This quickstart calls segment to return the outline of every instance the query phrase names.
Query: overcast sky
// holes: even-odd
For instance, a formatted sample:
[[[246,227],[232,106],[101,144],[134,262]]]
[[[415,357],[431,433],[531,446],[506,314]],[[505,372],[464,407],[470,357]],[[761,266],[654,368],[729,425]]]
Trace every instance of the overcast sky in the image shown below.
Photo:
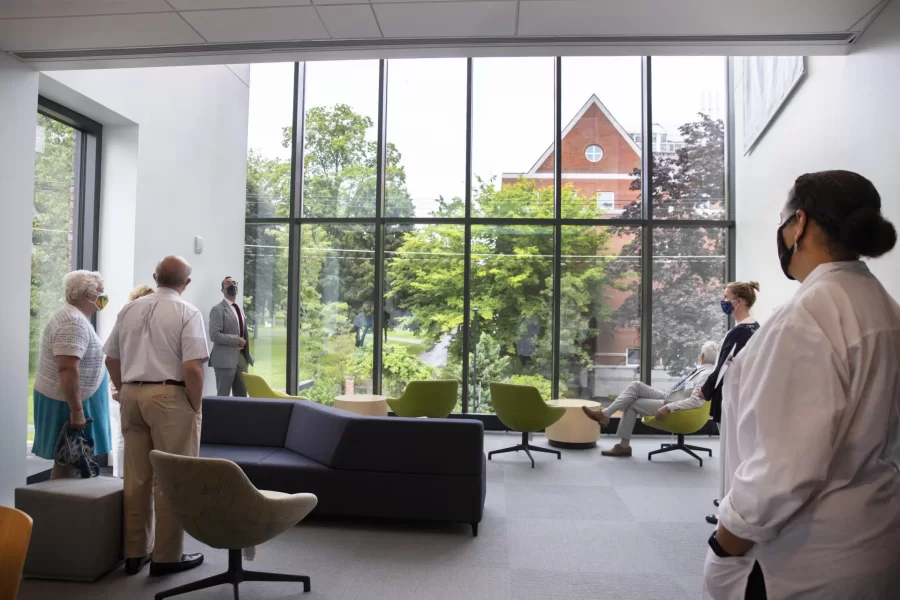
[[[407,186],[418,207],[417,216],[427,216],[437,196],[451,197],[464,195],[465,167],[465,108],[466,59],[411,59],[389,61],[387,137],[400,151],[407,176]],[[553,141],[553,58],[474,59],[473,173],[486,178],[506,172],[527,172]],[[653,62],[653,119],[675,139],[679,125],[694,120],[700,110],[724,118],[725,94],[725,63],[722,57],[658,57]],[[562,118],[564,127],[594,93],[628,132],[641,131],[641,66],[639,57],[563,58]],[[281,129],[292,124],[293,63],[251,65],[249,146],[266,156],[288,158],[289,151],[281,147]],[[310,62],[307,67],[306,108],[344,103],[377,122],[378,61]],[[374,126],[368,133],[375,140]]]

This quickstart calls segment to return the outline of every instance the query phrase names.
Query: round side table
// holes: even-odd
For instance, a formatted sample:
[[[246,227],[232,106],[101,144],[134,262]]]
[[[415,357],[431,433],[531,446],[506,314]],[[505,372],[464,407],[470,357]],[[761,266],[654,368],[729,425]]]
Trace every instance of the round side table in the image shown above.
[[[563,418],[544,430],[550,446],[568,449],[587,449],[595,447],[600,435],[600,428],[598,424],[587,417],[581,409],[586,406],[593,408],[600,407],[601,403],[590,400],[570,399],[550,400],[547,405],[567,408]]]
[[[368,394],[345,394],[334,397],[334,407],[367,416],[388,416],[388,407],[386,402],[387,396]]]

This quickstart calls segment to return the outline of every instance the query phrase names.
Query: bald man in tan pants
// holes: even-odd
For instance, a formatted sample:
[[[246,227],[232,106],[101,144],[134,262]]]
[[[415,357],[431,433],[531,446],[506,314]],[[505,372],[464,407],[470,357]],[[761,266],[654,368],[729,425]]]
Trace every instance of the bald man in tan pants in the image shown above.
[[[138,574],[153,555],[149,575],[156,576],[184,571],[201,565],[203,554],[183,555],[183,531],[154,477],[149,455],[152,449],[185,456],[197,456],[199,452],[204,365],[209,357],[202,315],[196,308],[182,299],[181,295],[190,282],[191,267],[183,258],[170,256],[159,262],[154,277],[158,287],[156,293],[132,302],[121,311],[104,349],[111,380],[120,393],[121,415],[125,454],[124,491],[126,572],[131,575]],[[152,528],[155,513],[155,533]]]

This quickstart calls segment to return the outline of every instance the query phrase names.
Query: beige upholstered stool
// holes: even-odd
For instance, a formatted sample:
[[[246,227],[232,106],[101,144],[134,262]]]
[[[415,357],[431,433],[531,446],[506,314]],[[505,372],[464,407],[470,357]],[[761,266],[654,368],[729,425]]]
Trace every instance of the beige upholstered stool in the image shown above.
[[[116,568],[123,559],[123,490],[121,478],[98,477],[89,479],[55,479],[15,489],[15,506],[33,518],[33,531],[24,569],[24,577],[86,581],[95,581]]]
[[[547,405],[566,408],[566,413],[560,420],[546,429],[545,434],[550,446],[572,449],[585,449],[595,447],[600,435],[600,429],[597,423],[589,419],[582,411],[583,406],[594,408],[601,406],[599,402],[587,400],[570,399],[550,400]]]

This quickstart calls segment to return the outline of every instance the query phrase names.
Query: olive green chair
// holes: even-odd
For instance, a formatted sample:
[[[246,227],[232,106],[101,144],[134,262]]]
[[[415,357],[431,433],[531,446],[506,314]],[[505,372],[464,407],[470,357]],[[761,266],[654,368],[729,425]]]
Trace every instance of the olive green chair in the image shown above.
[[[699,461],[701,468],[704,461],[692,451],[707,452],[712,458],[712,450],[708,448],[686,444],[684,436],[698,432],[707,424],[710,418],[711,403],[707,401],[700,407],[693,409],[668,413],[661,422],[652,416],[644,417],[643,424],[664,431],[677,434],[677,442],[673,444],[662,444],[660,449],[652,451],[648,454],[648,460],[652,460],[653,455],[680,450],[687,453]]]
[[[458,385],[456,380],[435,380],[431,381],[410,381],[399,398],[387,398],[387,403],[392,411],[399,417],[411,417],[446,418],[456,406]]]
[[[248,373],[244,373],[243,378],[250,398],[271,399],[300,400],[309,400],[301,396],[292,396],[280,391],[273,390],[266,380],[260,376]]]
[[[489,460],[495,454],[524,450],[534,467],[534,460],[529,450],[547,453],[556,454],[559,460],[562,454],[558,451],[529,444],[529,433],[541,431],[557,422],[566,412],[566,408],[549,406],[542,398],[538,389],[532,386],[498,383],[490,383],[491,399],[496,415],[505,426],[512,430],[522,432],[522,442],[513,447],[492,451],[488,455]]]

